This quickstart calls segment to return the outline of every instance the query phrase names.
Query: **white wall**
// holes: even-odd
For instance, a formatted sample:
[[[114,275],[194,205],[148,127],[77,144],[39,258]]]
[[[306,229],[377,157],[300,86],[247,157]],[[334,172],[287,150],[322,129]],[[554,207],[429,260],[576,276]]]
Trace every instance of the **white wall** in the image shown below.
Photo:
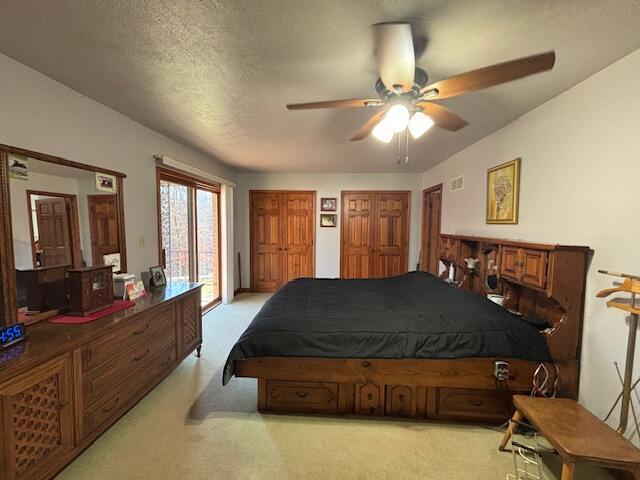
[[[199,153],[169,139],[5,56],[0,55],[0,143],[21,147],[127,173],[124,184],[126,237],[127,241],[128,270],[137,274],[158,262],[156,201],[156,184],[154,154],[167,154],[175,159],[233,181],[235,173],[221,164]]]
[[[355,190],[411,190],[409,260],[409,270],[415,269],[419,254],[419,237],[421,206],[421,194],[420,176],[412,173],[388,173],[386,174],[240,174],[236,176],[237,186],[235,197],[234,223],[235,227],[235,251],[241,253],[242,269],[242,288],[249,288],[250,284],[249,194],[250,190],[268,189],[280,190],[316,190],[316,276],[327,278],[340,277],[340,191]],[[338,228],[319,227],[321,197],[337,197]],[[234,263],[237,270],[237,257]],[[236,274],[236,288],[238,283]]]
[[[491,135],[455,155],[423,174],[423,187],[444,182],[442,228],[443,233],[462,233],[525,240],[590,246],[595,251],[588,276],[584,325],[580,398],[598,417],[604,417],[620,390],[613,362],[617,361],[624,369],[627,332],[627,323],[622,312],[605,309],[605,301],[595,298],[596,291],[611,285],[612,278],[596,273],[601,268],[640,274],[640,117],[640,97],[637,92],[640,75],[640,49]],[[486,169],[517,157],[522,157],[520,205],[519,225],[485,225]],[[465,189],[451,193],[447,183],[457,175],[465,175]],[[640,374],[637,368],[635,378]]]

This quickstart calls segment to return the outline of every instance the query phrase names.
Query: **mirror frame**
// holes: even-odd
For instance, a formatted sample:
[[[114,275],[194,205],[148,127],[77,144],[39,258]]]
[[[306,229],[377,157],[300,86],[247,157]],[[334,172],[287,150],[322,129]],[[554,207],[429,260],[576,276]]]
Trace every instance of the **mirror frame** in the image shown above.
[[[126,244],[124,214],[124,202],[123,181],[127,174],[103,168],[16,147],[0,144],[0,327],[18,323],[17,300],[11,212],[9,176],[8,165],[9,154],[16,154],[46,162],[80,169],[88,171],[108,174],[116,177],[116,198],[118,214],[118,240],[121,247],[121,267],[124,272],[127,268]]]

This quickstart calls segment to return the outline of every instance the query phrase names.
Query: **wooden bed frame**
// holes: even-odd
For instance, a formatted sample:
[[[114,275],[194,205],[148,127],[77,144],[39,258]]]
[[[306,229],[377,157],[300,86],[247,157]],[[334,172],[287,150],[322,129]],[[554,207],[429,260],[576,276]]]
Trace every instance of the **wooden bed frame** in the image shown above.
[[[493,421],[505,421],[513,411],[511,395],[531,392],[534,374],[540,363],[509,358],[471,358],[448,360],[404,359],[345,359],[290,357],[259,357],[235,361],[235,376],[258,378],[258,410],[264,412],[375,415]],[[546,365],[549,375],[548,386],[557,382],[557,395],[577,399],[579,379],[579,362],[586,273],[591,252],[588,247],[578,247],[528,243],[478,237],[441,235],[440,258],[447,265],[456,264],[461,287],[482,295],[486,294],[484,276],[495,265],[499,280],[499,289],[505,296],[505,306],[546,320],[553,327],[545,336],[555,363]],[[494,375],[495,361],[506,361],[509,365],[508,381],[498,381]],[[463,260],[468,257],[480,258],[479,268],[472,275],[467,271]]]

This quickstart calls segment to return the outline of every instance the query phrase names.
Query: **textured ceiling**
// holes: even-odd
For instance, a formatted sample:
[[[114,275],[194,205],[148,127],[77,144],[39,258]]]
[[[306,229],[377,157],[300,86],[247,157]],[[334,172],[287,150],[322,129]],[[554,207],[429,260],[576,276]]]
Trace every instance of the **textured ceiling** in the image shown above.
[[[627,54],[640,47],[640,3],[636,0],[513,0],[509,1],[301,0],[125,0],[99,1],[1,0],[0,5],[0,52],[5,54],[167,136],[203,152],[239,170],[302,172],[364,172],[423,171],[504,125]],[[426,69],[432,81],[479,67],[553,49],[558,53],[554,71],[444,102],[471,123],[456,134],[435,128],[410,147],[411,163],[396,167],[394,146],[382,144],[371,138],[355,143],[347,141],[372,112],[364,109],[292,112],[285,109],[285,103],[372,96],[377,75],[373,53],[372,23],[407,19],[414,27],[414,33],[426,37],[426,48],[416,64]]]

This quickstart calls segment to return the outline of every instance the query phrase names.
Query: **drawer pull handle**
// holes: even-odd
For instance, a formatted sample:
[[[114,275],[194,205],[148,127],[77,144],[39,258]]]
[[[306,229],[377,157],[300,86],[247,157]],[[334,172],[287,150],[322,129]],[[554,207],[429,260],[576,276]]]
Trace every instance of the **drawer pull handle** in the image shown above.
[[[480,407],[484,405],[484,401],[478,400],[474,400],[476,401],[472,401],[472,405],[476,407]]]
[[[303,399],[307,397],[309,392],[305,392],[297,391],[296,393],[299,398],[303,398]]]
[[[169,356],[165,361],[161,363],[161,367],[165,367],[170,363],[171,359]]]
[[[120,400],[117,396],[114,400],[113,404],[109,407],[103,407],[102,410],[104,413],[108,413],[115,408],[118,404]]]
[[[132,334],[137,336],[143,334],[148,328],[148,324],[144,324],[146,325],[140,330],[132,332],[134,333]]]
[[[143,354],[139,355],[134,357],[134,361],[139,361],[141,360],[149,354],[150,350],[148,347]]]

